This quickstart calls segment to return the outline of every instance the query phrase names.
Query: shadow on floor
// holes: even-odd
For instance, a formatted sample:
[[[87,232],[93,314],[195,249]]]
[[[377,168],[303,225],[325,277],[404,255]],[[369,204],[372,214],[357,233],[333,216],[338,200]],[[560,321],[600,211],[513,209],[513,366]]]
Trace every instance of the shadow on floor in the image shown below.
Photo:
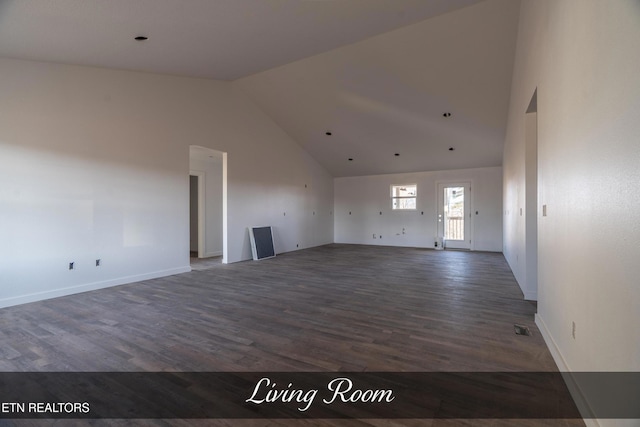
[[[193,271],[197,271],[206,270],[218,267],[223,265],[222,262],[222,256],[213,257],[205,258],[198,258],[192,255],[190,258],[190,265]]]

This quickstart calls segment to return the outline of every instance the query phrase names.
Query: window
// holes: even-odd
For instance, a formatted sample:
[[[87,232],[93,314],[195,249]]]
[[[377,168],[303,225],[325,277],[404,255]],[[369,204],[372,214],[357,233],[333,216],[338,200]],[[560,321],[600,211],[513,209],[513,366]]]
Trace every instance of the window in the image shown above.
[[[392,210],[416,210],[417,184],[410,184],[408,185],[392,185],[391,188]]]

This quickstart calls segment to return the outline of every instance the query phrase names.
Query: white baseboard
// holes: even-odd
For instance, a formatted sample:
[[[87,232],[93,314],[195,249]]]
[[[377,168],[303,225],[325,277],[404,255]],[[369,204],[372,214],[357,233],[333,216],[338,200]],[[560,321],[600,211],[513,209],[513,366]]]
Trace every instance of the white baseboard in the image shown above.
[[[34,293],[8,298],[0,299],[0,308],[2,308],[65,296],[95,290],[146,280],[174,275],[192,271],[190,266],[176,268],[158,271],[137,275],[128,276],[104,281],[85,284],[69,287]]]
[[[535,322],[538,327],[549,350],[558,368],[563,374],[563,378],[580,414],[581,414],[587,427],[601,427],[600,423],[593,416],[593,411],[590,406],[584,395],[575,381],[568,366],[557,345],[553,339],[544,321],[540,315],[536,313],[535,318]]]

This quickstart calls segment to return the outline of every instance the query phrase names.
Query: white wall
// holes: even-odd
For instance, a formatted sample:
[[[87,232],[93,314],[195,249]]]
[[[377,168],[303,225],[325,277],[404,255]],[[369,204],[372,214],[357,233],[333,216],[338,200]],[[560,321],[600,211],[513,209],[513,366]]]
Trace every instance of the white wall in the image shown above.
[[[223,174],[222,153],[217,152],[212,150],[213,156],[212,158],[198,150],[194,150],[191,146],[190,155],[190,171],[200,172],[204,174],[204,191],[205,195],[204,220],[205,236],[203,257],[221,256],[223,253]]]
[[[536,221],[537,203],[537,112],[525,114],[524,109],[521,113],[523,118],[521,133],[516,136],[522,141],[522,145],[505,147],[505,159],[504,171],[505,179],[503,183],[504,205],[504,242],[503,253],[526,299],[536,301],[538,297],[537,274],[537,225]]]
[[[228,153],[228,211],[227,260],[233,262],[251,258],[247,226],[270,224],[275,226],[276,250],[282,252],[332,242],[333,181],[330,175],[230,83],[123,71],[4,59],[0,61],[0,304],[4,306],[180,272],[189,271],[189,145],[199,145]],[[67,263],[75,261],[77,269],[69,272]],[[102,259],[102,267],[94,267],[96,258]]]
[[[419,247],[433,247],[434,238],[437,234],[437,205],[436,190],[438,181],[472,181],[472,216],[473,238],[472,246],[473,250],[502,251],[502,167],[487,168],[353,177],[336,178],[334,191],[335,197],[335,242],[343,243]],[[418,185],[417,206],[416,211],[395,211],[391,210],[390,185],[414,184]]]
[[[640,367],[640,337],[628,327],[640,324],[640,220],[640,200],[635,191],[640,179],[640,120],[640,86],[637,81],[640,64],[640,2],[631,0],[604,1],[590,0],[524,0],[522,8],[504,159],[505,254],[513,269],[516,254],[521,255],[525,244],[520,222],[512,217],[522,205],[525,182],[525,110],[537,86],[538,150],[538,323],[559,367],[573,371],[638,371]],[[617,420],[600,420],[601,425],[623,425]],[[547,217],[540,217],[541,205],[547,205]],[[576,324],[575,339],[572,335],[572,321]]]

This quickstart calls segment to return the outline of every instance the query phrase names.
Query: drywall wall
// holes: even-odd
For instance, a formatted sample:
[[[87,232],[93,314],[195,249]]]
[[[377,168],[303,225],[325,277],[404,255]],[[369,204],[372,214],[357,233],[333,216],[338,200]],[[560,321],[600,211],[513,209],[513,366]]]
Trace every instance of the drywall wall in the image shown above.
[[[573,371],[640,371],[640,340],[628,327],[640,323],[639,247],[640,235],[640,200],[634,191],[640,181],[640,145],[637,140],[640,133],[640,87],[637,75],[640,68],[640,3],[636,1],[603,2],[592,0],[524,0],[522,6],[504,157],[504,252],[514,272],[518,271],[516,256],[522,257],[525,244],[520,222],[512,218],[524,202],[525,174],[525,113],[532,95],[537,87],[538,179],[538,312],[536,320],[560,369]],[[621,420],[600,420],[600,425],[624,425]],[[548,215],[541,216],[544,205]]]
[[[503,191],[504,197],[504,243],[503,252],[526,299],[531,300],[537,300],[538,296],[537,275],[537,143],[537,113],[522,113],[523,122],[521,132],[518,136],[522,141],[522,146],[511,147],[505,148],[505,157],[513,160],[504,165],[505,182]],[[509,185],[505,184],[508,177]]]
[[[273,225],[278,253],[331,242],[333,238],[333,180],[329,174],[230,83],[124,71],[5,59],[0,59],[0,278],[0,307],[149,278],[189,271],[189,145],[196,145],[227,152],[227,262],[251,259],[248,225]],[[68,270],[68,263],[74,261],[76,269]],[[95,259],[102,259],[101,267],[95,267]]]
[[[467,181],[472,183],[471,197],[472,209],[472,246],[473,250],[502,251],[502,167],[472,169],[338,178],[335,179],[335,242],[343,243],[419,247],[433,247],[434,239],[437,234],[437,183],[442,182]],[[417,184],[417,209],[413,211],[394,211],[391,207],[390,186],[404,184]]]
[[[203,180],[205,201],[203,213],[204,217],[203,219],[205,232],[204,235],[204,244],[202,257],[210,257],[223,255],[223,168],[222,153],[211,150],[211,154],[207,154],[201,150],[194,150],[194,147],[190,147],[190,171],[200,173],[204,176]]]

